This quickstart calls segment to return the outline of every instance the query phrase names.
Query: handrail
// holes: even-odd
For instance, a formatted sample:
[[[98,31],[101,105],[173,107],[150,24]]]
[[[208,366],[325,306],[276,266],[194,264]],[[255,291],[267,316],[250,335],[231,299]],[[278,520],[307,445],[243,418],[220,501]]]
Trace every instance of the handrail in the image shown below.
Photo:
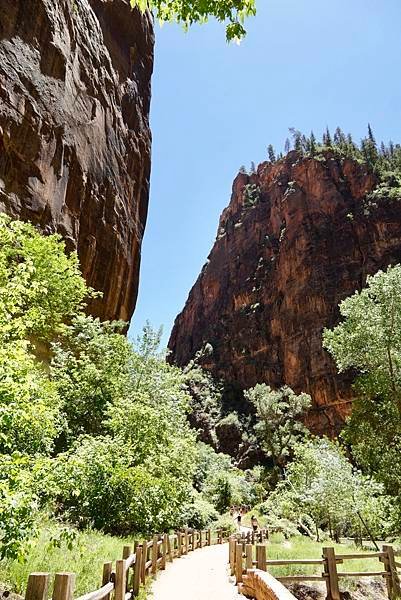
[[[92,592],[90,592],[76,599],[77,600],[101,600],[111,593],[114,589],[114,582],[110,582],[105,585],[99,589]]]
[[[266,545],[260,544],[255,545],[247,543],[243,540],[239,540],[238,536],[234,535],[229,538],[229,559],[231,574],[235,576],[237,585],[244,586],[245,593],[257,599],[260,597],[256,594],[257,586],[251,573],[262,573],[267,571],[267,567],[285,565],[323,565],[323,572],[319,574],[295,574],[273,577],[277,582],[287,583],[293,581],[325,581],[327,590],[327,597],[333,600],[340,600],[339,579],[354,577],[381,577],[386,579],[386,585],[388,592],[388,597],[392,599],[401,595],[401,587],[397,567],[401,567],[401,563],[395,562],[395,553],[393,547],[389,545],[384,545],[381,552],[339,554],[335,555],[335,549],[329,547],[323,548],[322,558],[300,559],[268,559],[266,555]],[[356,560],[362,558],[371,559],[376,557],[383,565],[383,570],[355,572],[338,572],[337,565],[349,560]],[[287,596],[270,596],[266,591],[266,595],[260,596],[261,600],[272,598],[278,600]],[[251,591],[254,584],[256,585],[255,594],[252,596]],[[254,548],[256,552],[256,561],[253,557]]]
[[[114,571],[111,562],[105,562],[103,568],[102,587],[81,596],[75,600],[110,600],[113,593],[113,600],[129,600],[139,595],[141,585],[145,584],[148,576],[156,577],[157,571],[166,569],[166,564],[189,553],[193,550],[214,544],[221,544],[225,538],[222,530],[217,530],[217,537],[213,542],[211,530],[187,530],[172,533],[155,534],[152,538],[136,544],[133,552],[131,546],[124,546],[122,560],[117,560]],[[28,581],[25,600],[47,600],[50,577],[49,573],[30,573]],[[72,573],[56,573],[54,583],[52,600],[73,600],[73,590],[76,576]]]

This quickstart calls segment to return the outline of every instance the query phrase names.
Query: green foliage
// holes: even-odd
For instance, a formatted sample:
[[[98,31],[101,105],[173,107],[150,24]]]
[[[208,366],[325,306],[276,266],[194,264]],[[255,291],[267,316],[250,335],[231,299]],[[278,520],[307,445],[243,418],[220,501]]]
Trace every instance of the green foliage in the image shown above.
[[[249,183],[244,186],[243,190],[244,202],[244,207],[249,208],[255,206],[259,202],[261,194],[260,187],[255,184]]]
[[[38,506],[38,499],[33,490],[29,459],[16,453],[12,455],[0,455],[0,559],[7,558],[23,559],[24,546],[34,527]]]
[[[233,533],[237,532],[237,527],[235,522],[231,515],[227,514],[224,514],[219,516],[219,517],[214,524],[214,528],[217,530],[221,529],[226,537]]]
[[[55,387],[49,380],[42,366],[38,363],[27,349],[27,343],[20,341],[4,344],[0,349],[0,453],[9,453],[17,451],[27,454],[45,453],[50,452],[53,446],[53,441],[61,426],[60,404]]]
[[[401,324],[401,265],[396,265],[367,278],[367,285],[363,290],[344,300],[340,305],[340,313],[345,320],[332,330],[325,330],[323,336],[324,347],[333,355],[340,373],[352,367],[359,371],[358,385],[359,393],[365,396],[373,397],[378,396],[389,401],[398,411],[398,418],[401,419],[401,339],[399,335]]]
[[[267,503],[274,514],[301,524],[304,515],[312,519],[318,536],[318,528],[322,527],[337,538],[340,534],[355,535],[360,533],[363,522],[368,524],[370,531],[379,536],[383,535],[389,506],[387,498],[383,496],[383,489],[381,485],[355,471],[339,445],[326,439],[313,439],[297,445],[294,450],[294,459],[287,467],[285,479],[278,484],[277,488],[270,497]]]
[[[214,446],[217,445],[216,433],[215,429],[217,424],[221,418],[222,406],[221,401],[222,389],[220,385],[214,381],[210,374],[197,365],[196,362],[191,361],[184,371],[185,381],[185,387],[190,399],[189,413],[188,418],[192,428],[196,430],[199,439]]]
[[[42,236],[31,224],[15,221],[2,214],[0,218],[0,339],[4,342],[20,339],[50,340],[59,332],[61,325],[83,307],[83,300],[93,293],[87,287],[80,273],[78,259],[75,253],[66,256],[64,244],[59,235]]]
[[[82,527],[90,526],[111,533],[123,535],[136,531],[148,532],[167,529],[173,524],[180,524],[181,506],[190,489],[190,472],[188,481],[177,480],[174,472],[167,473],[151,472],[148,465],[135,464],[135,455],[123,439],[99,436],[95,437],[80,437],[75,447],[68,452],[58,457],[55,466],[55,481],[58,488],[58,501],[66,518]]]
[[[0,415],[0,557],[22,557],[40,508],[56,511],[64,520],[69,519],[81,527],[90,526],[116,533],[164,529],[184,523],[183,507],[193,495],[192,486],[197,457],[194,433],[189,428],[187,417],[190,399],[187,393],[184,373],[168,364],[157,350],[161,331],[155,332],[147,324],[136,350],[121,333],[125,324],[102,322],[82,314],[84,297],[91,294],[80,274],[76,254],[66,256],[64,245],[57,236],[42,237],[32,226],[0,216]],[[45,358],[43,364],[37,357],[39,353]]]
[[[275,391],[267,384],[258,384],[246,391],[244,395],[255,406],[257,422],[254,429],[261,446],[267,456],[271,457],[275,466],[281,470],[284,466],[288,457],[297,441],[307,434],[307,430],[299,419],[301,418],[310,406],[311,402],[310,396],[304,393],[297,395],[287,385]]]
[[[131,0],[131,5],[137,7],[142,11],[153,10],[160,22],[174,22],[182,24],[186,27],[198,22],[202,23],[206,22],[208,18],[213,17],[221,22],[228,22],[226,29],[226,36],[228,41],[235,40],[239,40],[245,36],[246,32],[243,25],[245,18],[256,14],[256,7],[255,0],[209,0],[206,2],[203,0]]]
[[[183,516],[183,520],[188,526],[199,530],[209,527],[216,522],[219,517],[219,515],[213,504],[204,499],[199,494],[195,494],[191,499],[190,503],[184,507]]]
[[[276,162],[276,158],[274,149],[271,143],[270,145],[269,143],[268,148],[268,157],[270,162],[274,163]]]
[[[45,367],[39,363],[35,356],[42,346],[62,334],[65,322],[83,308],[83,300],[93,293],[87,287],[80,273],[76,254],[66,255],[64,245],[58,236],[42,236],[32,225],[12,220],[4,215],[0,215],[0,460],[2,466],[0,477],[0,555],[8,557],[22,557],[25,542],[34,524],[38,497],[35,492],[30,470],[29,456],[48,454],[53,450],[54,439],[63,427],[60,399]]]
[[[24,556],[25,560],[11,559],[0,561],[0,580],[8,587],[20,594],[24,594],[29,574],[33,572],[49,572],[53,574],[57,572],[72,572],[76,574],[75,596],[82,595],[91,590],[97,589],[101,580],[102,568],[105,559],[113,561],[121,557],[123,543],[132,544],[133,540],[113,537],[91,530],[83,532],[68,528],[61,524],[41,518],[38,522],[39,535],[33,539]],[[73,544],[69,543],[73,538]]]
[[[294,128],[290,128],[292,143],[292,148],[305,157],[313,157],[318,160],[325,161],[331,158],[338,158],[339,160],[350,159],[366,164],[367,168],[377,177],[378,183],[374,190],[367,195],[365,202],[365,211],[375,207],[377,203],[384,200],[391,201],[397,201],[401,199],[401,146],[390,141],[387,146],[382,142],[379,147],[376,142],[370,125],[368,125],[368,135],[361,140],[360,144],[355,143],[350,134],[346,135],[338,126],[332,138],[328,127],[319,142],[312,131],[309,138]],[[285,155],[289,152],[291,148],[288,138],[285,143]]]
[[[401,513],[399,506],[401,474],[401,345],[399,333],[401,322],[401,265],[396,265],[367,279],[367,287],[340,303],[340,312],[344,320],[332,330],[324,330],[324,345],[334,357],[340,372],[352,368],[356,370],[357,374],[355,385],[356,398],[353,404],[353,410],[342,436],[351,445],[353,457],[364,471],[383,483],[387,493],[393,496],[393,509],[391,513],[397,529],[401,528]]]

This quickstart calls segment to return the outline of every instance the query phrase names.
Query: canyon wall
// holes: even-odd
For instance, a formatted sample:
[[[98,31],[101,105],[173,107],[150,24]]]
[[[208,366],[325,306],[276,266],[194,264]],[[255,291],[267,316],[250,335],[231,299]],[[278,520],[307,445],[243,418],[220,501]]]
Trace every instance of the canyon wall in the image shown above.
[[[352,372],[339,376],[333,360],[322,347],[322,330],[337,323],[339,319],[338,303],[366,283],[366,276],[401,260],[401,204],[385,199],[374,205],[365,198],[378,182],[365,166],[351,160],[339,160],[329,153],[319,159],[305,158],[293,151],[276,163],[262,163],[254,174],[239,174],[234,182],[231,201],[221,217],[216,241],[181,314],[176,319],[169,343],[171,361],[183,366],[201,352],[200,364],[238,391],[264,381],[275,387],[286,383],[297,392],[305,391],[312,395],[313,407],[306,419],[314,432],[335,435],[350,409]]]
[[[46,233],[59,232],[65,240],[68,250],[77,249],[85,278],[92,287],[103,292],[103,298],[94,300],[88,310],[102,318],[130,320],[136,302],[142,237],[146,221],[149,188],[151,135],[149,127],[150,81],[153,65],[153,23],[150,15],[131,10],[129,0],[0,0],[0,209],[14,217],[32,221]]]

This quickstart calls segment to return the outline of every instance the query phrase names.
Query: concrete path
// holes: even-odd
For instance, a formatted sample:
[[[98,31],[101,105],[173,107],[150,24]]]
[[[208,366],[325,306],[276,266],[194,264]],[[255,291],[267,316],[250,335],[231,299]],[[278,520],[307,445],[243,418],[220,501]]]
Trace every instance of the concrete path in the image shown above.
[[[168,563],[166,570],[160,572],[152,587],[152,600],[237,600],[245,597],[238,594],[237,588],[234,584],[234,578],[229,577],[228,564],[228,544],[210,546],[196,550],[183,557],[175,559],[173,563]]]

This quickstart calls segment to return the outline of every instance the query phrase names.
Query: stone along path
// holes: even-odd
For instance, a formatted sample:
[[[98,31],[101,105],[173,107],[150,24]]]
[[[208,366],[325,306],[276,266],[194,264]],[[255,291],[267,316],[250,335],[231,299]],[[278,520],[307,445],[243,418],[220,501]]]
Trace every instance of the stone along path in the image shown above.
[[[234,578],[229,578],[228,563],[228,544],[216,545],[197,550],[176,560],[172,563],[168,563],[165,571],[160,572],[152,587],[152,600],[237,600],[244,597],[238,594],[237,588],[234,584]]]

